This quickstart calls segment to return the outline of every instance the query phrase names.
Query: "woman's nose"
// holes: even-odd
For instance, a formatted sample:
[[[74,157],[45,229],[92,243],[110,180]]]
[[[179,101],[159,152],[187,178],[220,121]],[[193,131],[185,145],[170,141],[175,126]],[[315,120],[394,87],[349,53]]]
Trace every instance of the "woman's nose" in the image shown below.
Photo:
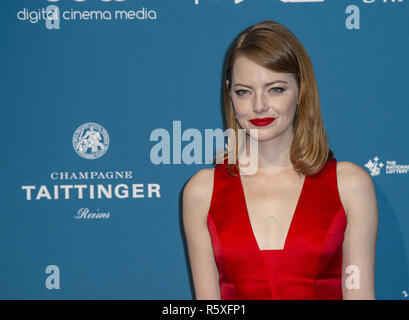
[[[258,113],[260,113],[266,111],[268,108],[267,102],[265,98],[264,94],[256,94],[254,95],[253,106],[253,110]]]

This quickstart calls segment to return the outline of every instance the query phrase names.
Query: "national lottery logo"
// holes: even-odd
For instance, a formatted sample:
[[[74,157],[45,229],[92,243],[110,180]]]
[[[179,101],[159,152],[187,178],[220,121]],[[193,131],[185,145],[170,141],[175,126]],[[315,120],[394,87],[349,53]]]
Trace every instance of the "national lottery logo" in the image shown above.
[[[387,160],[383,162],[376,156],[372,159],[371,159],[364,165],[368,170],[371,176],[379,176],[382,172],[382,170],[385,166],[384,173],[387,174],[407,174],[409,171],[409,164],[403,164],[399,163],[398,164],[396,160]]]
[[[365,166],[369,171],[371,176],[378,176],[380,173],[381,168],[385,165],[379,160],[379,159],[376,155],[373,159],[373,161],[370,159],[365,165]]]
[[[87,123],[83,124],[76,129],[73,135],[73,140],[72,140],[74,149],[78,155],[86,159],[92,160],[101,157],[107,150],[109,146],[109,137],[108,133],[103,126],[92,122]]]

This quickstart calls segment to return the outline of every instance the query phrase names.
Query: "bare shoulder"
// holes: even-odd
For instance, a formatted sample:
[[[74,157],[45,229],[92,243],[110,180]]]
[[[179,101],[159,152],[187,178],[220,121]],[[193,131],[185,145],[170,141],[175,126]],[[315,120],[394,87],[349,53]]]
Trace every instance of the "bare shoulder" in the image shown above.
[[[375,190],[372,178],[366,170],[357,164],[347,161],[337,162],[337,178],[338,188],[341,200],[346,211],[351,212],[355,212],[354,208],[376,203],[376,199]]]
[[[197,197],[202,198],[212,193],[213,186],[213,182],[214,168],[208,168],[200,170],[191,177],[186,184],[184,190],[184,196],[191,197]]]
[[[363,188],[368,188],[373,187],[373,182],[371,176],[367,172],[367,171],[360,166],[352,162],[346,161],[337,162],[337,174],[338,182],[341,187],[347,187],[348,190],[355,189],[355,191],[360,190]]]
[[[207,214],[210,204],[213,191],[213,186],[214,168],[206,168],[200,170],[191,177],[186,184],[183,191],[183,197],[184,209],[185,215],[192,211],[203,213],[203,215]]]

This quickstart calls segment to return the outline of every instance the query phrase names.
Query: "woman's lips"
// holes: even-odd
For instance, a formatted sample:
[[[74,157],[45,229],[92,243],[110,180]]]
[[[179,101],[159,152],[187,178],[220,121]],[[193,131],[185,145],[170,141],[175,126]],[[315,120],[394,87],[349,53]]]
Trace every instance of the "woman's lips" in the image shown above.
[[[251,123],[257,126],[265,126],[271,123],[276,119],[274,118],[269,117],[267,118],[257,118],[249,120]]]

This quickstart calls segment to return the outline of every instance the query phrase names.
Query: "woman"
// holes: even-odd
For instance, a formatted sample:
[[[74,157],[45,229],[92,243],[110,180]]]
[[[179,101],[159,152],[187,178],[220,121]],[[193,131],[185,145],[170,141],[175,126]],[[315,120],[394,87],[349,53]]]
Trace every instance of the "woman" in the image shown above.
[[[247,133],[245,152],[239,152],[241,148],[232,148],[237,154],[237,163],[227,161],[230,152],[225,152],[225,160],[213,168],[200,170],[186,184],[183,194],[183,216],[196,299],[375,299],[374,278],[375,250],[378,222],[377,201],[371,177],[359,166],[350,162],[337,162],[328,146],[328,142],[321,116],[317,86],[311,62],[302,44],[288,29],[276,22],[265,21],[248,28],[238,35],[227,52],[224,76],[224,103],[227,127],[235,130],[244,129]],[[250,139],[257,139],[257,173],[249,175],[241,174]]]

